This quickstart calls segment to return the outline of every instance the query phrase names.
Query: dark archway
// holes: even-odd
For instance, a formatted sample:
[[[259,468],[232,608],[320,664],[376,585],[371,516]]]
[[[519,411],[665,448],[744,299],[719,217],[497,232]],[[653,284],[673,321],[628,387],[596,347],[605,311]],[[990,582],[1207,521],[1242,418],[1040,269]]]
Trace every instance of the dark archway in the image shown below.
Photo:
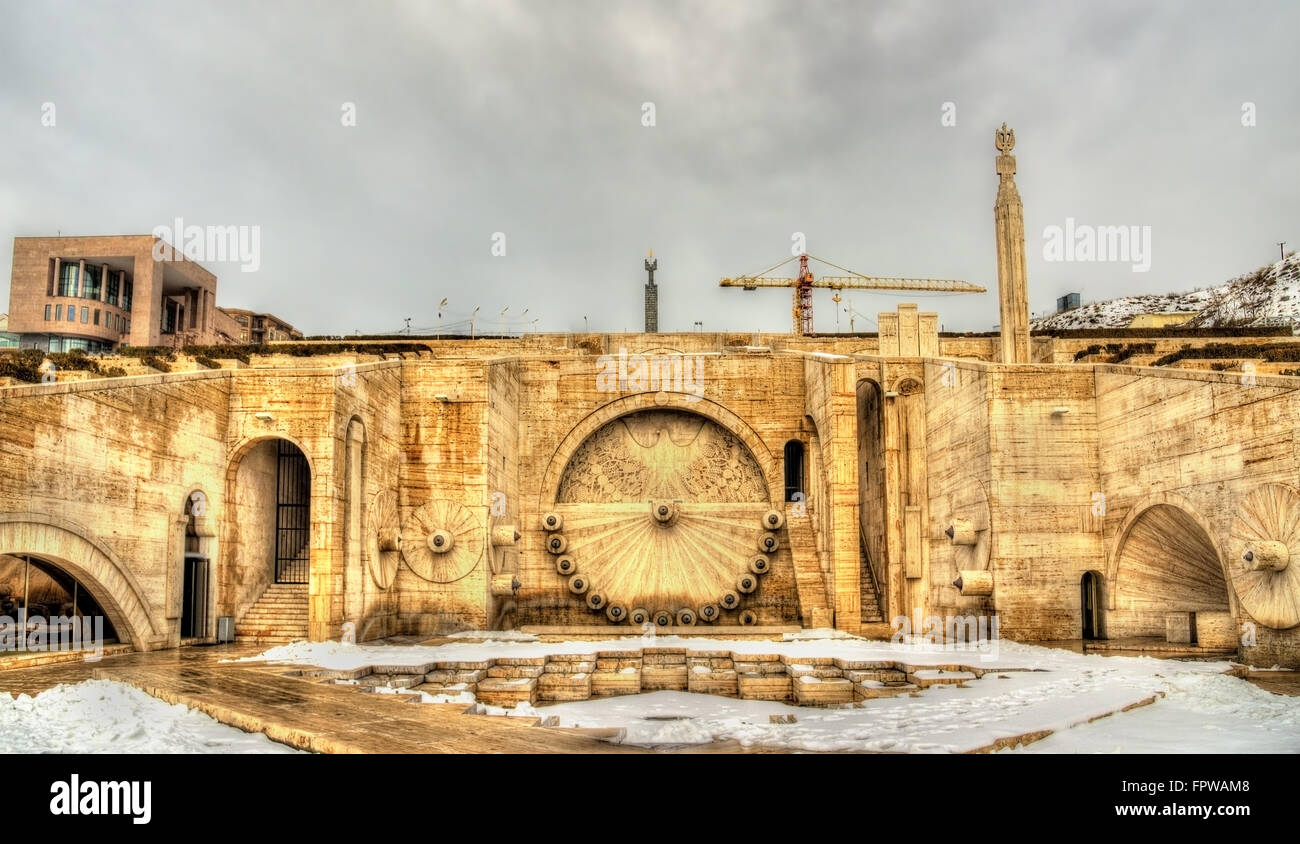
[[[206,495],[200,490],[196,490],[186,497],[184,504],[185,526],[184,552],[182,562],[182,598],[180,628],[181,639],[203,638],[209,635],[210,565],[204,534],[210,533],[207,527],[208,503]]]
[[[804,444],[798,439],[788,441],[784,448],[784,479],[785,491],[784,500],[788,502],[800,500],[806,500],[805,472],[804,467]],[[796,498],[796,495],[805,496],[805,498]]]
[[[1082,640],[1097,640],[1105,638],[1102,613],[1103,601],[1103,574],[1093,571],[1087,571],[1082,575],[1081,586]]]
[[[117,633],[107,614],[86,585],[54,561],[33,554],[1,554],[0,559],[0,613],[15,625],[9,632],[13,639],[5,643],[6,648],[35,651],[89,649],[118,641]]]

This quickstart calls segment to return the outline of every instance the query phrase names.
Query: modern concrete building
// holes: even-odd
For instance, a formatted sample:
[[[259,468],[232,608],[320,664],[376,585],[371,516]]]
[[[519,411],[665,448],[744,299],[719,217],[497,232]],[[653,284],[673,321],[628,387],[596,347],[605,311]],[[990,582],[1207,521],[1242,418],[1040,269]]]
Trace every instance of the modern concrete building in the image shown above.
[[[217,276],[176,252],[172,260],[159,259],[173,252],[165,242],[151,235],[78,237],[15,237],[10,294],[9,331],[19,336],[19,345],[53,351],[108,351],[122,344],[137,346],[177,346],[220,343],[215,327]]]
[[[278,340],[303,339],[303,334],[288,323],[269,313],[260,313],[244,309],[218,308],[220,314],[233,321],[234,330],[232,342],[243,344],[258,344]]]

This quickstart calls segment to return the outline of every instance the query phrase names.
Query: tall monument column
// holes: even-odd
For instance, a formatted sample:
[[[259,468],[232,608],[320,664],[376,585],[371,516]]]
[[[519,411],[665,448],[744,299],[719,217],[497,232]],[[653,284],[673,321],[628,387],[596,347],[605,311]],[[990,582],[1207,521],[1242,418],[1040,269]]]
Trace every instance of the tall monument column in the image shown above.
[[[654,281],[654,274],[657,268],[657,260],[653,256],[653,250],[650,250],[649,256],[644,263],[644,267],[648,274],[648,281],[645,287],[645,301],[644,305],[645,315],[645,333],[658,333],[657,320],[657,287]]]
[[[995,134],[995,145],[999,152],[996,161],[996,171],[999,176],[999,187],[994,209],[996,234],[1000,319],[1001,361],[1005,363],[1030,363],[1029,318],[1023,213],[1022,202],[1015,183],[1016,159],[1011,153],[1015,143],[1014,132],[1004,124]]]

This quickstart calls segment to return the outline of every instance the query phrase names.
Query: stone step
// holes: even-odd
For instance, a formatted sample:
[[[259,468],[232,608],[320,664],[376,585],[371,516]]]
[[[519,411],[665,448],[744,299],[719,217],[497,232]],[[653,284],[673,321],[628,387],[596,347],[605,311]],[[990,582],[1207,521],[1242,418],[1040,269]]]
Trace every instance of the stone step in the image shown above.
[[[811,524],[812,519],[811,510],[800,516],[794,515],[792,504],[787,504],[785,535],[788,539],[789,548],[794,566],[796,589],[804,627],[829,626],[831,613],[821,562]]]

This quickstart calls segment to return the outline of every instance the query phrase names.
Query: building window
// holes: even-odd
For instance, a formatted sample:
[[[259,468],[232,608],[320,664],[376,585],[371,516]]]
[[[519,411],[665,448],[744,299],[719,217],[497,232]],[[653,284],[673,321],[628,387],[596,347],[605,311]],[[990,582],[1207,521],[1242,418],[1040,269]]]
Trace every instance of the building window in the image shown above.
[[[101,288],[101,266],[86,266],[84,275],[82,281],[80,294],[82,298],[96,299],[100,298]]]
[[[123,284],[122,301],[121,309],[129,313],[132,309],[133,287],[133,281],[128,280]]]
[[[181,318],[181,309],[178,303],[174,301],[169,300],[165,302],[160,329],[162,334],[172,334],[176,332],[180,326]]]
[[[81,315],[81,322],[84,324],[89,322],[89,308],[83,305],[80,309]]]
[[[63,317],[63,304],[59,304],[55,306],[55,321],[62,321]]]
[[[76,322],[76,306],[72,305],[68,305],[66,312],[67,321],[72,322]]]
[[[100,326],[101,310],[99,309],[95,309],[93,315],[93,324],[96,326]]]
[[[44,307],[44,321],[51,321],[51,305],[47,303]]]
[[[59,275],[58,286],[58,296],[76,296],[79,266],[76,262],[70,263],[64,262],[61,266]]]
[[[110,273],[107,282],[107,295],[106,300],[109,305],[118,306],[119,288],[119,278],[117,273]]]

